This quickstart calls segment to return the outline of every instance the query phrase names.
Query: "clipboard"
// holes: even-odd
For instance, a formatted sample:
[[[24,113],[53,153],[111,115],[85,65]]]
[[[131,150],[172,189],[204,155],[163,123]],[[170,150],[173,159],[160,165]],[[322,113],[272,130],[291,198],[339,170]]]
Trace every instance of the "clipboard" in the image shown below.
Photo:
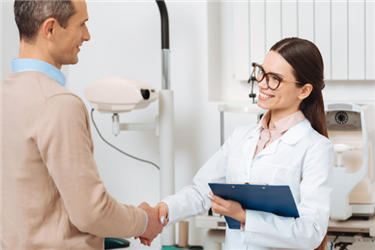
[[[233,200],[239,202],[244,209],[248,209],[267,212],[281,216],[298,218],[299,214],[293,197],[289,186],[283,185],[264,185],[242,184],[212,183],[208,183],[214,195],[215,195],[227,200]],[[241,229],[241,223],[231,217],[225,216],[226,221],[230,229]]]

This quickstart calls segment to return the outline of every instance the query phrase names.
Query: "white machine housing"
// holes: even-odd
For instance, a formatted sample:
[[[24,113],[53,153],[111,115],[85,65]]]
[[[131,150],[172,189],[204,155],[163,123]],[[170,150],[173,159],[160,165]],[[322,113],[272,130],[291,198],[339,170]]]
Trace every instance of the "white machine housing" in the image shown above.
[[[342,152],[342,161],[338,162],[337,152],[335,152],[335,165],[333,173],[333,180],[334,182],[332,196],[331,220],[345,220],[352,216],[370,216],[374,214],[375,202],[375,166],[373,158],[375,155],[375,138],[374,107],[371,105],[361,105],[350,103],[334,103],[326,105],[325,109],[328,134],[330,139],[334,145],[339,146],[338,144],[350,145],[350,150]]]
[[[107,77],[98,80],[85,86],[84,91],[86,97],[90,102],[92,108],[104,113],[115,113],[128,112],[134,109],[146,108],[149,104],[157,99],[157,93],[153,86],[141,82],[135,79],[128,77]]]

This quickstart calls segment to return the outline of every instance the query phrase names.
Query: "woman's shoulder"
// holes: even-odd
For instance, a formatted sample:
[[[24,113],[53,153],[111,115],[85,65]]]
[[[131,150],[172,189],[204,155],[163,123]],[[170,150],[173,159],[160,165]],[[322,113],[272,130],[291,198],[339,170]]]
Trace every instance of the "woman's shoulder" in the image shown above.
[[[332,147],[332,143],[329,139],[318,132],[311,126],[310,122],[306,119],[305,119],[290,129],[283,135],[282,140],[288,144],[293,145],[297,143],[299,148],[308,148],[320,146],[324,147]]]
[[[257,130],[259,124],[249,124],[247,125],[237,126],[234,131],[233,134],[234,137],[237,138],[243,137],[245,136],[249,136]]]
[[[318,146],[323,146],[332,147],[333,145],[332,141],[330,140],[325,136],[321,134],[312,127],[311,128],[306,135],[304,139],[306,142],[306,140],[310,142],[312,144]]]

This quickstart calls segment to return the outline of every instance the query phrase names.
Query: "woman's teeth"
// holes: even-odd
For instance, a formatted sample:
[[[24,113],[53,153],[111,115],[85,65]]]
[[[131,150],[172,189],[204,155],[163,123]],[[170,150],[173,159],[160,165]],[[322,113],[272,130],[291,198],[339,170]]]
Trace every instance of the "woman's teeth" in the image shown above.
[[[267,95],[262,93],[259,93],[260,96],[264,98],[270,98],[274,96]]]

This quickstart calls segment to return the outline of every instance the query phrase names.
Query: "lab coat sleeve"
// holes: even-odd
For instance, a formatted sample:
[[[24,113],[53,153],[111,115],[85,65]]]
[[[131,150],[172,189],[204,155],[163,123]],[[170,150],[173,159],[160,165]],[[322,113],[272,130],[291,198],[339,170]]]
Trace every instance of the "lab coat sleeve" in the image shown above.
[[[57,189],[50,192],[58,192],[62,199],[70,220],[81,232],[86,232],[101,237],[122,237],[127,238],[141,235],[144,231],[146,224],[147,216],[143,210],[133,206],[129,206],[118,203],[106,190],[100,178],[93,154],[93,142],[91,136],[89,119],[86,107],[79,98],[71,94],[62,94],[47,98],[42,108],[35,140],[42,158],[51,177],[51,182],[55,183]]]
[[[332,182],[333,160],[334,153],[332,144],[328,139],[324,138],[307,150],[303,163],[302,172],[302,178],[300,188],[301,201],[297,206],[300,217],[294,218],[278,216],[271,213],[250,210],[246,210],[246,218],[245,231],[242,232],[242,243],[266,247],[284,248],[291,249],[312,249],[318,247],[326,234],[329,220],[330,208],[330,197],[332,189]]]
[[[161,201],[164,202],[168,205],[169,213],[169,221],[168,225],[175,223],[188,218],[192,216],[204,214],[211,207],[211,203],[207,196],[211,190],[208,183],[226,183],[226,173],[228,161],[228,156],[232,146],[233,136],[234,138],[237,128],[234,133],[231,135],[218,152],[215,153],[199,170],[190,184],[174,195],[167,197]]]

